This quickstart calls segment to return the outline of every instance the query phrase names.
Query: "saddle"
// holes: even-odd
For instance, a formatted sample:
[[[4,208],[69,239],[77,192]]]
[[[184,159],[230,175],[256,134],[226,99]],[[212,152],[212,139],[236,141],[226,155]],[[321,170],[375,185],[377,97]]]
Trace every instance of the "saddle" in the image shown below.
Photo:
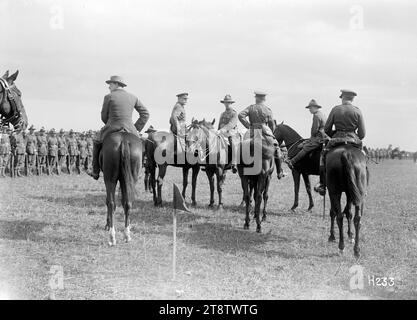
[[[325,148],[327,151],[331,149],[333,149],[341,145],[346,145],[348,144],[353,146],[361,150],[362,150],[363,146],[362,141],[350,138],[331,138],[327,144]]]

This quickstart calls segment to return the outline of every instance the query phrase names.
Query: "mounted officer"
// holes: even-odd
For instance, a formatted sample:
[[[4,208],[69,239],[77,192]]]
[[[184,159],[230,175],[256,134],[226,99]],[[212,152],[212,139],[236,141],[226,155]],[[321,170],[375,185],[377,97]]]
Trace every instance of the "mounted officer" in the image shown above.
[[[136,96],[128,92],[123,89],[126,85],[123,79],[119,76],[113,76],[105,82],[110,85],[109,86],[110,93],[104,97],[104,100],[101,113],[101,118],[105,125],[101,130],[99,135],[98,140],[94,140],[93,149],[93,155],[92,172],[87,173],[97,180],[99,178],[100,172],[99,156],[104,138],[110,133],[119,131],[123,129],[126,131],[138,136],[140,131],[142,130],[149,118],[149,112]],[[134,125],[132,119],[133,109],[134,109],[141,115]]]
[[[362,141],[364,138],[366,133],[364,119],[360,109],[352,104],[355,96],[358,96],[354,91],[342,89],[340,97],[342,100],[342,104],[334,107],[331,111],[325,125],[324,130],[327,135],[331,137],[331,139],[323,151],[320,161],[320,184],[313,189],[321,195],[324,195],[326,190],[325,183],[325,159],[327,151],[341,144],[350,143],[362,149]],[[335,130],[332,129],[334,125]]]
[[[230,95],[226,95],[223,100],[219,101],[225,105],[225,111],[221,113],[218,126],[219,134],[228,140],[231,147],[232,152],[232,156],[231,167],[233,173],[237,173],[237,167],[238,151],[240,140],[240,135],[237,129],[238,119],[238,113],[233,109],[231,105],[235,102]]]
[[[266,98],[266,93],[255,91],[255,104],[251,105],[239,113],[238,117],[240,121],[249,131],[244,135],[244,139],[247,138],[248,134],[253,135],[253,130],[256,129],[262,130],[262,136],[273,144],[276,150],[275,153],[275,157],[278,157],[281,152],[279,146],[278,142],[275,137],[273,133],[275,130],[275,124],[273,116],[271,109],[264,104]],[[282,175],[282,172],[277,172],[278,176]],[[249,117],[249,121],[245,118]]]
[[[170,130],[177,138],[173,141],[180,142],[181,147],[182,151],[186,150],[185,140],[186,134],[186,115],[185,106],[188,100],[188,93],[181,93],[176,95],[178,99],[176,103],[173,108],[169,122],[170,122]]]
[[[37,142],[37,138],[35,134],[35,127],[32,125],[28,128],[29,132],[26,137],[26,154],[27,158],[28,174],[31,175],[33,174],[33,169],[35,168],[36,164],[36,159],[37,147],[36,149]]]
[[[311,130],[311,137],[303,145],[301,150],[291,159],[288,162],[290,169],[293,169],[295,164],[303,158],[308,154],[314,150],[321,147],[327,137],[326,133],[324,132],[324,128],[326,121],[326,116],[319,110],[322,108],[313,98],[309,104],[306,108],[313,114],[313,120]]]

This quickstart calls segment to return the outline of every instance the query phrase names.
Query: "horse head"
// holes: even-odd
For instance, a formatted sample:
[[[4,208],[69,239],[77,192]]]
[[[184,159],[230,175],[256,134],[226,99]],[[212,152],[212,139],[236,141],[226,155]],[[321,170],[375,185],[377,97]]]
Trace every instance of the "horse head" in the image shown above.
[[[204,156],[209,139],[211,137],[210,132],[214,130],[214,126],[215,120],[214,118],[212,122],[206,121],[204,117],[202,121],[195,120],[190,124],[189,129],[186,140],[187,145],[187,149],[196,157],[200,155]]]

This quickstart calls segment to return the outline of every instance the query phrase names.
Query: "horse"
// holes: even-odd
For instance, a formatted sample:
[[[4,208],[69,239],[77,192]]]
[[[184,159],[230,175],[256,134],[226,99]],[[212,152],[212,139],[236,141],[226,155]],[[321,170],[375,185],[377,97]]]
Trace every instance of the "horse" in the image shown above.
[[[192,169],[192,193],[191,198],[193,207],[197,205],[196,198],[196,187],[198,174],[200,170],[200,164],[197,160],[195,155],[190,154],[185,150],[180,150],[181,147],[176,148],[178,143],[177,136],[172,133],[164,131],[156,131],[149,135],[145,144],[147,167],[149,174],[149,183],[152,189],[154,204],[156,206],[162,206],[162,190],[164,179],[168,166],[178,167],[182,168],[183,178],[183,183],[182,196],[185,198],[186,189],[188,184],[188,174],[190,169]],[[158,168],[158,176],[156,180],[156,168]]]
[[[116,245],[114,221],[114,215],[116,207],[115,193],[117,182],[119,182],[122,198],[121,200],[125,215],[125,221],[124,238],[125,242],[131,241],[130,226],[130,214],[135,196],[135,186],[138,180],[138,176],[142,165],[142,152],[143,145],[142,141],[138,136],[123,130],[109,133],[104,137],[103,144],[99,157],[99,161],[100,167],[103,172],[104,180],[106,191],[107,219],[105,230],[109,232],[109,245],[112,246]]]
[[[251,194],[253,189],[255,202],[254,213],[254,217],[257,225],[256,232],[261,233],[260,207],[263,199],[263,212],[262,221],[266,220],[267,213],[266,210],[268,198],[268,192],[272,174],[275,166],[275,147],[272,141],[262,136],[261,130],[255,130],[249,129],[250,137],[243,139],[240,145],[240,158],[237,166],[239,175],[244,193],[245,205],[245,217],[244,230],[249,229],[250,220],[249,215],[251,211]],[[278,157],[279,168],[276,170],[281,170],[280,163],[280,158]],[[249,163],[246,161],[252,157],[253,162]],[[259,167],[256,166],[258,162]]]
[[[187,149],[193,154],[197,155],[205,166],[203,170],[205,171],[209,181],[210,191],[210,201],[208,207],[213,209],[214,205],[214,190],[215,192],[214,176],[216,176],[217,183],[218,201],[217,209],[223,209],[223,195],[222,197],[223,186],[226,176],[226,171],[230,169],[230,163],[231,157],[227,157],[231,152],[231,146],[228,146],[223,137],[219,136],[214,129],[215,118],[211,122],[204,119],[200,121],[196,120],[192,122],[187,137]]]
[[[295,212],[295,210],[298,206],[299,202],[300,174],[303,178],[309,200],[309,205],[307,211],[311,212],[314,206],[314,202],[312,196],[310,180],[308,175],[319,175],[319,168],[321,148],[318,148],[312,152],[309,156],[306,156],[295,164],[292,170],[291,169],[294,183],[294,202],[291,211]],[[280,145],[284,141],[288,151],[288,157],[290,158],[296,155],[300,151],[299,147],[304,140],[294,129],[282,122],[281,124],[277,125],[275,130],[274,135]]]
[[[13,125],[14,129],[22,128],[22,130],[25,130],[28,124],[28,119],[21,98],[22,93],[17,87],[14,82],[19,74],[18,69],[15,73],[9,76],[9,70],[0,78],[0,106],[1,126],[9,126],[9,124]]]
[[[326,184],[328,189],[331,205],[330,214],[331,220],[331,224],[329,241],[335,241],[334,228],[334,221],[336,217],[339,230],[339,251],[343,254],[344,246],[343,219],[344,213],[348,220],[348,237],[354,244],[354,254],[356,258],[360,258],[359,234],[361,222],[360,221],[363,214],[364,202],[367,187],[369,183],[369,174],[366,157],[362,151],[357,147],[351,144],[345,144],[334,147],[327,152],[325,164],[326,170]],[[355,230],[355,239],[353,239],[351,228],[352,215],[350,211],[352,204],[355,208],[354,224]],[[345,209],[341,212],[341,196],[343,192],[346,194],[346,204]]]

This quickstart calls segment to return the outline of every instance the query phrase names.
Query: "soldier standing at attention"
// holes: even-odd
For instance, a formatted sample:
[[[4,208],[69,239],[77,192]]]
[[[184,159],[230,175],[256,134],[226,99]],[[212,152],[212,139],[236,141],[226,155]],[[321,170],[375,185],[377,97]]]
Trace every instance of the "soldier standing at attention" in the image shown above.
[[[223,100],[219,101],[225,105],[225,110],[220,116],[218,129],[220,135],[228,139],[230,145],[232,150],[232,155],[231,168],[233,173],[237,173],[238,146],[239,148],[240,136],[238,130],[237,131],[238,116],[237,112],[233,109],[231,105],[235,102],[230,95],[226,95]]]
[[[15,130],[15,135],[14,133],[11,145],[13,154],[15,158],[14,161],[14,174],[19,177],[21,177],[22,176],[21,171],[23,169],[25,160],[25,153],[26,145],[25,141],[21,127],[17,127]]]
[[[81,133],[78,141],[79,159],[77,167],[78,167],[78,171],[81,172],[81,168],[82,168],[86,169],[87,165],[86,164],[88,154],[87,147],[87,140],[86,142],[84,133]]]
[[[304,144],[302,148],[293,158],[289,160],[288,164],[291,170],[293,169],[295,164],[303,158],[308,154],[314,150],[322,146],[324,141],[327,136],[324,131],[324,127],[326,122],[326,116],[320,110],[322,107],[316,103],[316,102],[313,98],[309,104],[306,108],[313,114],[313,121],[311,131],[311,136],[309,140]]]
[[[69,157],[68,162],[68,170],[70,174],[71,172],[73,167],[76,163],[76,159],[78,152],[78,144],[75,135],[75,131],[74,133],[73,129],[70,129],[69,134],[69,136],[67,140],[68,154]]]
[[[93,135],[92,130],[88,130],[86,139],[87,145],[87,161],[86,165],[87,171],[90,170],[91,170],[92,159],[93,155]]]
[[[186,130],[186,117],[185,106],[188,100],[188,93],[181,93],[176,95],[178,99],[177,102],[174,106],[171,114],[170,121],[170,130],[176,137],[175,141],[179,141],[183,152],[186,148],[185,144]]]
[[[147,109],[136,96],[128,92],[123,89],[126,85],[123,79],[119,76],[113,76],[105,82],[110,85],[109,86],[110,93],[105,96],[101,113],[101,118],[105,126],[101,129],[98,141],[94,139],[93,150],[93,171],[87,173],[97,180],[99,178],[100,172],[99,156],[103,142],[106,136],[112,132],[116,132],[122,129],[139,137],[139,133],[144,127],[149,118],[149,113]],[[138,112],[140,116],[138,120],[133,125],[132,114],[134,109]]]
[[[37,152],[36,148],[37,142],[37,138],[35,134],[35,129],[33,125],[29,128],[29,133],[27,134],[26,141],[26,152],[28,159],[27,163],[28,167],[28,174],[31,175],[33,174],[33,170],[36,164],[36,152]]]
[[[39,135],[37,137],[37,141],[38,161],[40,173],[41,174],[44,167],[45,169],[47,158],[48,153],[47,142],[47,138],[45,134],[45,130],[43,126],[39,131]]]
[[[9,162],[10,154],[11,150],[10,143],[10,139],[5,127],[4,126],[1,130],[0,137],[0,175],[5,178],[5,174],[6,168]]]
[[[57,138],[58,146],[58,166],[57,171],[58,169],[58,174],[61,172],[64,159],[66,159],[67,153],[68,155],[67,143],[64,129],[60,129],[59,134]]]
[[[326,190],[325,183],[325,158],[327,150],[328,150],[335,146],[335,143],[342,141],[346,143],[350,143],[359,147],[362,147],[362,140],[365,136],[365,128],[364,119],[360,110],[360,109],[352,104],[354,97],[358,95],[354,91],[342,89],[340,97],[342,100],[342,104],[334,107],[331,111],[325,125],[324,130],[326,134],[332,138],[323,152],[320,163],[320,184],[313,189],[321,195],[324,195]],[[333,132],[333,125],[335,129]]]
[[[48,155],[49,167],[51,171],[52,173],[53,171],[53,167],[57,165],[58,155],[58,140],[56,136],[56,132],[54,128],[52,128],[49,133],[48,142]]]

